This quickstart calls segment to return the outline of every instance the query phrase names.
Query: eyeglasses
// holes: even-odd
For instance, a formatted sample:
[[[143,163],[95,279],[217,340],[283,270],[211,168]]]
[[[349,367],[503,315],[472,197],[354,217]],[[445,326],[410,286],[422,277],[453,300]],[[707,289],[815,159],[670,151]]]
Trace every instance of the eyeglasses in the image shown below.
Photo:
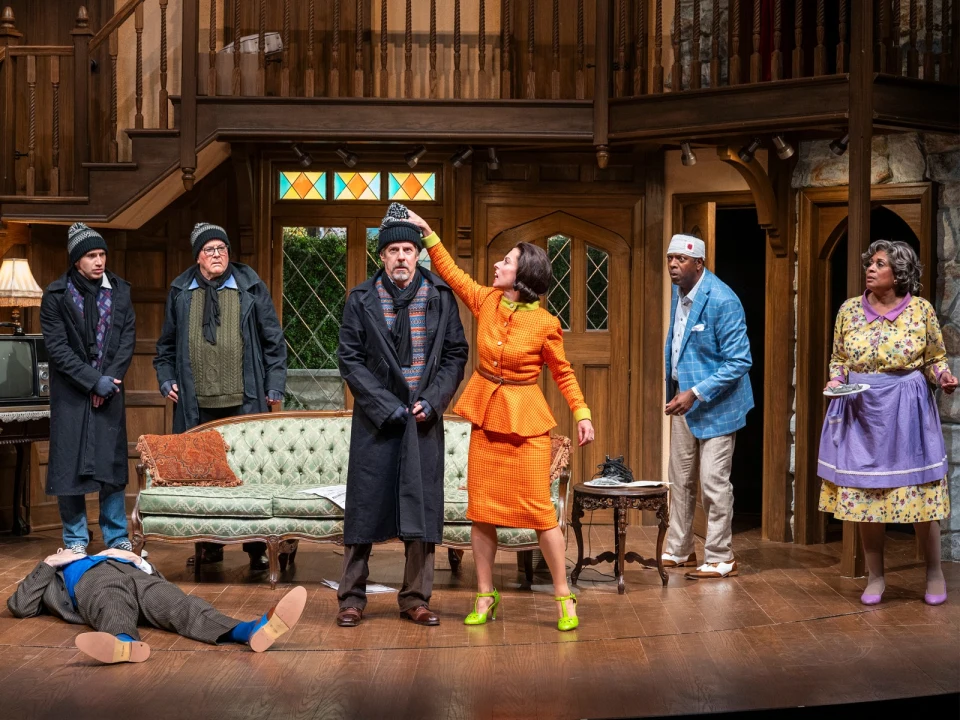
[[[226,256],[228,253],[228,249],[226,245],[217,245],[219,246],[207,247],[203,248],[202,251],[206,256],[211,257],[215,255],[222,255]]]

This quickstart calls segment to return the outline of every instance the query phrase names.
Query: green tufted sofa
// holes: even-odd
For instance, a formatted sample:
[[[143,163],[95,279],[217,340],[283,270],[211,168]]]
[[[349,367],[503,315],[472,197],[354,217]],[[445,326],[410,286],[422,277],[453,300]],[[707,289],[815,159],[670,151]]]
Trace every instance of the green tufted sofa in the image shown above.
[[[132,518],[134,546],[137,553],[149,539],[188,544],[203,541],[231,544],[260,540],[267,543],[271,587],[276,583],[289,558],[294,560],[298,540],[342,543],[343,510],[326,499],[299,492],[302,488],[346,484],[351,426],[350,412],[279,412],[243,416],[208,423],[188,431],[217,430],[229,445],[228,462],[243,484],[238,487],[151,487],[150,472],[142,462],[137,467],[139,490]],[[457,572],[465,549],[470,547],[470,522],[466,517],[467,503],[466,476],[471,424],[456,417],[445,417],[445,490],[443,544],[448,547],[451,566]],[[501,528],[498,533],[501,549],[522,552],[528,581],[532,579],[532,550],[538,546],[534,530]],[[566,529],[566,505],[569,482],[568,453],[556,450],[551,491],[562,530]],[[563,437],[555,445],[570,443]]]

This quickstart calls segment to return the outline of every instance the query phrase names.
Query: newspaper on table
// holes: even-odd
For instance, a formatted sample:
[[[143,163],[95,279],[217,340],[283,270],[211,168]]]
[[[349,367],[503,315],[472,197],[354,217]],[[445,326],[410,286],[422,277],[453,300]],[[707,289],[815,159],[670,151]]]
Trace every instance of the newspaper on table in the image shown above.
[[[613,487],[630,488],[651,487],[668,486],[668,482],[653,480],[641,480],[632,482],[624,483],[604,477],[598,477],[584,483],[585,486],[592,487]]]
[[[299,491],[304,494],[310,494],[325,498],[342,509],[345,509],[346,497],[346,485],[334,485],[303,489]]]
[[[367,582],[366,587],[366,593],[369,594],[394,593],[398,591],[394,588],[380,584]],[[335,590],[339,590],[339,582],[327,579],[323,579],[320,583]]]

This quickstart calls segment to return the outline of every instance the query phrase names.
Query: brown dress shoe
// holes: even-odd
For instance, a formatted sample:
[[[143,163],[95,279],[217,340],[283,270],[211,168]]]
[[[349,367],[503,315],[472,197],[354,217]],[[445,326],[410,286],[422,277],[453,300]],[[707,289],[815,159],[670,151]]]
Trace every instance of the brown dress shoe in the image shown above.
[[[362,619],[362,612],[359,608],[348,607],[340,610],[338,613],[336,620],[337,625],[341,627],[355,627],[359,625]]]
[[[402,618],[408,619],[419,625],[428,626],[435,626],[440,624],[440,620],[438,616],[432,612],[427,606],[420,606],[413,609],[400,612]]]

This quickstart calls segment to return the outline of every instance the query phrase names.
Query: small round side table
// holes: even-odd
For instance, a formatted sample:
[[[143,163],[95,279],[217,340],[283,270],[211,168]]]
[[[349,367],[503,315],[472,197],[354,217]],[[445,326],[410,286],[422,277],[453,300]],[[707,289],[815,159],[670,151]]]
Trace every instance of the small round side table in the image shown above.
[[[668,578],[662,563],[662,553],[669,515],[666,486],[650,487],[621,487],[613,486],[591,487],[581,483],[574,486],[573,491],[572,525],[577,539],[578,553],[577,563],[571,575],[571,583],[576,584],[583,567],[611,561],[615,564],[614,571],[618,581],[618,594],[625,593],[624,568],[625,562],[635,562],[647,566],[654,564],[653,559],[647,559],[636,553],[625,551],[627,524],[626,511],[630,509],[655,511],[659,522],[655,563],[664,587]],[[584,547],[581,521],[585,510],[614,509],[615,529],[615,552],[606,551],[594,558],[584,558]]]

